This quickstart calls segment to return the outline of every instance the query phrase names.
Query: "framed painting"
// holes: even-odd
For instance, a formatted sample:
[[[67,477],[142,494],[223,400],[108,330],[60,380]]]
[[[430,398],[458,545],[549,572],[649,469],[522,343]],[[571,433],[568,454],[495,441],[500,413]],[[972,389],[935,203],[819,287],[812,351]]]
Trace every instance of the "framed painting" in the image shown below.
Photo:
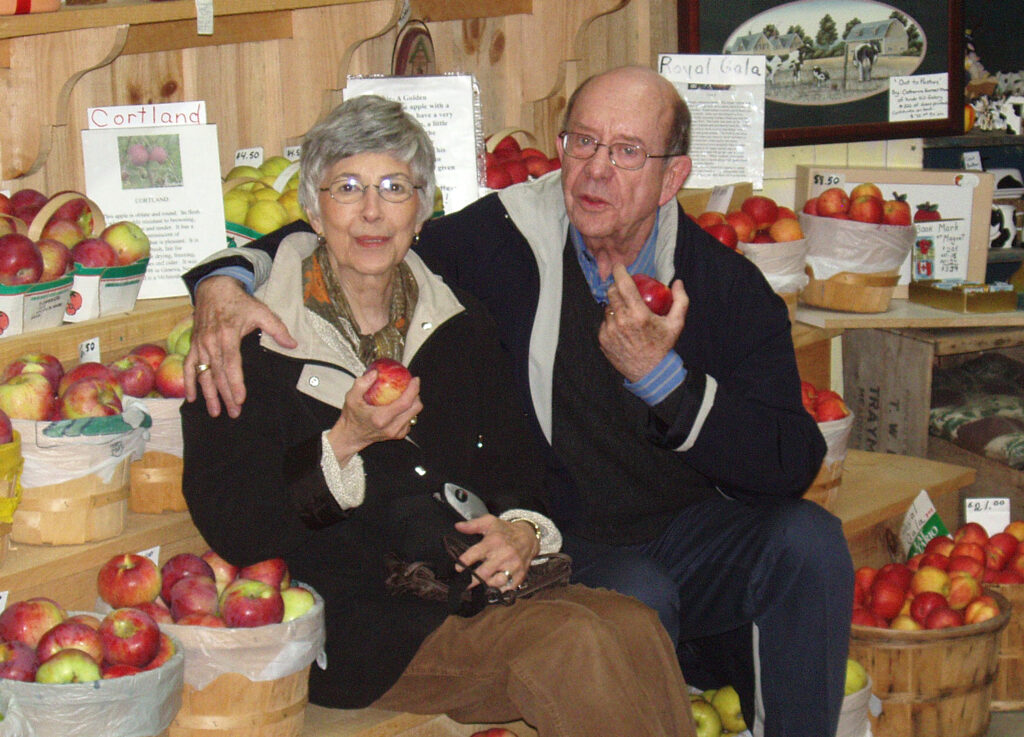
[[[765,55],[765,143],[772,146],[949,135],[963,132],[963,0],[902,0],[886,3],[870,0],[801,0],[785,3],[757,0],[740,1],[724,5],[696,0],[678,0],[680,53]]]

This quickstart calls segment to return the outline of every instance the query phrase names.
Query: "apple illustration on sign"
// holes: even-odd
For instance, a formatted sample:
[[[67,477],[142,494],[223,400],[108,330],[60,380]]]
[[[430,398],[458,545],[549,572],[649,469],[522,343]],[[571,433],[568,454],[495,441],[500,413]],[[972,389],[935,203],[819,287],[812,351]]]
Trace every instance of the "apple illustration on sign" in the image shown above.
[[[100,680],[102,676],[99,663],[88,654],[80,650],[69,648],[60,651],[38,667],[35,679],[37,683],[57,684],[90,682]]]
[[[43,270],[43,258],[36,245],[31,239],[24,235],[16,233],[10,233],[0,237],[0,284],[7,286],[14,286],[38,282]]]
[[[666,315],[672,307],[673,297],[670,289],[659,281],[645,274],[639,273],[631,276],[643,300],[650,310],[660,316]]]
[[[254,627],[281,622],[283,615],[284,605],[280,590],[262,581],[238,578],[225,589],[220,600],[220,612],[228,627]]]
[[[101,624],[99,632],[102,639],[106,662],[113,664],[122,663],[142,668],[149,664],[158,651],[160,640],[160,631],[158,626],[150,616],[135,608],[128,607],[116,609],[106,615]]]
[[[97,590],[101,599],[114,608],[130,607],[153,601],[161,591],[161,579],[160,572],[155,563],[147,557],[136,554],[125,554],[112,557],[100,568],[97,578]]]
[[[366,403],[375,406],[381,406],[389,404],[394,401],[404,392],[413,377],[407,368],[398,361],[388,358],[380,358],[370,363],[365,372],[377,371],[377,376],[373,382],[364,394],[363,398]]]

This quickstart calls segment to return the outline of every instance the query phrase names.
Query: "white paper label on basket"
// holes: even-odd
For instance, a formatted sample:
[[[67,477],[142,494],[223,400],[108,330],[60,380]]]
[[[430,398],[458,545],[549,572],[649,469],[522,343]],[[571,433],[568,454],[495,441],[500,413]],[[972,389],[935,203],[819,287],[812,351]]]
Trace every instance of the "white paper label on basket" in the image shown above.
[[[138,551],[138,555],[150,559],[159,569],[160,563],[160,554],[161,546],[156,546],[148,549]]]
[[[965,500],[965,522],[976,522],[984,528],[989,536],[1003,531],[1010,522],[1010,502],[1008,498],[973,498]]]
[[[258,168],[263,163],[264,157],[264,152],[262,147],[253,147],[236,150],[234,157],[234,166],[250,166]]]
[[[734,190],[734,185],[718,185],[713,187],[706,206],[705,210],[711,212],[717,212],[724,213],[728,211]]]
[[[284,146],[283,156],[289,160],[295,162],[299,161],[301,154],[301,145]]]
[[[931,499],[926,490],[922,490],[914,500],[904,517],[900,531],[900,544],[905,559],[923,551],[928,542],[933,538],[942,535],[948,535],[949,531],[939,516]]]
[[[100,362],[101,351],[100,348],[100,340],[98,336],[82,341],[78,347],[78,357],[79,363],[94,362]]]
[[[6,607],[9,594],[9,591],[5,590],[0,592],[0,612],[7,608]]]

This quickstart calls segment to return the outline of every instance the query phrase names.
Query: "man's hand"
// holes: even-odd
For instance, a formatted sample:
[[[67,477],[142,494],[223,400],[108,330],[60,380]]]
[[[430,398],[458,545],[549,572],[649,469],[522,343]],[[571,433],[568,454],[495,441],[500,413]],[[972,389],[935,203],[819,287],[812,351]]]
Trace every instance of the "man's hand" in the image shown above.
[[[631,277],[622,265],[616,265],[613,270],[615,283],[608,289],[608,306],[598,336],[601,349],[613,367],[632,383],[647,375],[674,347],[683,328],[688,307],[688,297],[680,280],[672,282],[673,304],[668,314],[662,317],[652,312],[643,301]]]
[[[237,417],[245,398],[245,390],[240,351],[240,342],[245,335],[258,328],[270,335],[281,347],[293,348],[297,345],[283,322],[263,303],[248,295],[237,280],[226,276],[213,276],[203,280],[196,289],[193,333],[190,351],[184,363],[184,375],[187,401],[192,402],[197,398],[196,383],[201,387],[210,415],[216,417],[221,411],[221,399],[230,417]],[[209,369],[198,373],[195,368],[205,364]]]

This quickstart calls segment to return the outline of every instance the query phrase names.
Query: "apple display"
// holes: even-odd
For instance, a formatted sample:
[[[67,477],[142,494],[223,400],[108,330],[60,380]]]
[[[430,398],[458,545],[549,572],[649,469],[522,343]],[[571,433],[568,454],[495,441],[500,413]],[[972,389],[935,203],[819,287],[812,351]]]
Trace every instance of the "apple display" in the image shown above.
[[[95,630],[98,630],[101,623],[101,619],[89,613],[78,613],[67,617],[66,621],[74,621],[83,623]]]
[[[140,356],[129,354],[107,364],[113,372],[116,380],[124,395],[135,397],[146,397],[155,389],[156,379],[156,373],[146,359]]]
[[[15,640],[8,642],[0,641],[0,678],[28,682],[34,681],[38,664],[36,649],[23,642]]]
[[[364,394],[363,398],[366,403],[375,406],[387,405],[396,400],[405,390],[412,378],[411,374],[407,368],[398,361],[388,358],[380,358],[370,363],[367,367],[366,373],[374,371],[378,374]]]
[[[706,228],[712,225],[724,223],[726,222],[725,215],[724,213],[715,211],[705,211],[695,218],[694,220],[699,227]]]
[[[315,603],[315,598],[311,591],[302,586],[290,586],[281,590],[282,599],[284,606],[282,618],[282,622],[287,622],[302,616],[312,609]]]
[[[160,364],[167,355],[167,350],[163,346],[153,343],[145,343],[136,346],[129,351],[129,355],[133,355],[141,357],[150,365],[154,372],[159,368]]]
[[[850,199],[846,192],[840,187],[832,187],[827,189],[818,195],[816,205],[817,215],[828,217],[846,213],[849,206]]]
[[[38,248],[32,240],[26,236],[18,233],[10,233],[0,236],[0,284],[7,286],[14,286],[34,283],[38,282],[43,270],[43,260]]]
[[[114,608],[137,606],[155,600],[161,590],[161,579],[160,572],[155,563],[147,557],[136,554],[125,554],[112,557],[100,568],[97,578],[97,590],[101,599]]]
[[[185,398],[184,365],[184,355],[177,353],[169,353],[163,360],[155,373],[154,384],[157,392],[164,398]]]
[[[41,231],[38,240],[53,240],[58,242],[70,249],[79,242],[85,239],[86,235],[82,228],[75,221],[51,219]]]
[[[651,311],[660,316],[666,315],[671,308],[673,300],[672,292],[668,287],[659,281],[645,274],[639,273],[631,276],[644,302]]]
[[[43,268],[38,281],[43,282],[52,281],[61,278],[73,270],[73,259],[70,248],[64,244],[54,239],[42,239],[36,244],[42,258]]]
[[[0,384],[0,407],[10,418],[40,421],[50,419],[54,414],[56,406],[56,398],[52,391],[50,382],[40,373],[23,373]]]
[[[1020,520],[1015,520],[1008,524],[1004,531],[1014,537],[1020,542],[1024,542],[1024,521]]]
[[[910,583],[910,591],[916,596],[927,591],[933,591],[948,597],[950,586],[950,578],[944,569],[931,566],[921,566],[914,574]]]
[[[741,210],[752,218],[757,228],[766,227],[775,222],[778,216],[778,207],[776,202],[772,199],[768,197],[760,195],[754,195],[744,199],[741,205]]]
[[[26,225],[30,225],[40,210],[44,207],[48,200],[46,195],[32,188],[23,188],[10,195],[11,214],[23,221]]]
[[[98,378],[108,383],[113,387],[117,386],[116,378],[113,371],[102,363],[94,361],[87,361],[77,364],[65,372],[58,384],[57,395],[63,394],[72,383],[85,378]]]
[[[916,595],[911,603],[910,614],[918,623],[924,625],[927,619],[928,614],[934,609],[941,606],[949,606],[945,596],[938,592],[934,591],[927,591]]]
[[[978,579],[966,573],[954,573],[950,578],[950,591],[947,597],[948,603],[951,608],[955,610],[963,610],[967,605],[981,594],[981,588]]]
[[[868,195],[863,195],[855,197],[851,197],[849,207],[847,213],[851,220],[873,224],[879,224],[883,222],[883,213],[884,203],[880,198]]]
[[[932,610],[925,619],[925,629],[940,629],[963,626],[964,622],[961,612],[948,606],[939,606]]]
[[[87,653],[94,661],[101,662],[104,656],[102,641],[99,631],[80,621],[67,619],[47,631],[40,639],[36,649],[37,658],[40,663],[44,663],[58,652],[71,648],[77,649]]]
[[[214,579],[217,585],[218,593],[221,593],[226,586],[237,577],[239,568],[229,563],[211,549],[204,552],[200,557],[212,568],[214,575]]]
[[[116,392],[108,382],[95,378],[86,378],[76,381],[68,386],[58,399],[58,408],[59,416],[63,419],[75,419],[87,417],[99,417],[116,415],[121,413],[123,408],[122,403]]]
[[[858,661],[852,658],[848,658],[845,679],[844,695],[849,695],[857,692],[861,690],[867,685],[868,677],[867,673],[863,665]]]
[[[804,238],[804,234],[796,218],[780,218],[769,226],[768,233],[775,242],[791,242]]]
[[[199,556],[193,553],[180,553],[169,558],[160,568],[162,583],[160,593],[160,597],[166,605],[171,606],[171,590],[178,581],[189,576],[204,576],[214,580],[214,573],[210,565]]]
[[[50,684],[80,683],[100,680],[102,676],[99,663],[88,654],[80,650],[70,648],[59,651],[48,660],[40,664],[36,673],[36,682]]]
[[[892,620],[900,611],[905,601],[905,590],[892,581],[880,580],[876,578],[871,587],[867,607],[869,611],[885,620]]]
[[[202,575],[189,575],[178,580],[169,590],[171,616],[176,621],[189,614],[217,614],[218,609],[218,594],[216,584],[213,577]]]
[[[238,578],[224,590],[220,600],[220,612],[228,627],[256,627],[280,622],[283,615],[284,605],[280,589],[261,581]]]
[[[925,547],[924,552],[929,553],[934,552],[948,557],[955,544],[950,536],[940,535],[929,540]]]
[[[290,574],[286,562],[281,558],[269,558],[240,568],[236,576],[238,578],[261,581],[275,588],[282,589],[287,588],[290,584]]]
[[[911,225],[912,219],[910,207],[906,200],[906,195],[894,195],[894,200],[883,200],[883,224],[897,226],[907,226]]]
[[[72,247],[72,258],[75,263],[87,268],[107,268],[117,265],[117,254],[111,245],[99,238],[86,238]]]
[[[70,221],[76,223],[87,236],[93,232],[93,212],[87,200],[81,195],[70,199],[62,204],[50,217],[50,222],[59,221]],[[80,195],[80,193],[65,190],[54,194],[50,200],[66,194]]]
[[[188,315],[177,322],[169,331],[166,340],[168,353],[184,355],[187,355],[190,349],[193,326],[193,315]]]
[[[135,608],[128,607],[115,609],[106,615],[102,621],[99,631],[102,641],[106,662],[113,664],[122,663],[142,668],[146,666],[157,653],[160,642],[160,631],[158,626],[149,615]]]
[[[150,615],[158,624],[173,624],[174,622],[170,609],[159,600],[142,602],[133,606]]]
[[[44,634],[66,618],[66,612],[55,602],[42,596],[18,601],[9,605],[0,615],[0,641],[20,641],[35,649]]]
[[[1017,551],[1020,542],[1011,534],[1004,531],[991,536],[984,547],[986,556],[986,567],[995,570],[1001,570]]]
[[[985,595],[981,595],[967,605],[964,611],[964,618],[965,624],[975,624],[995,618],[1000,613],[998,605],[992,597]]]
[[[895,630],[912,631],[920,630],[924,629],[923,625],[918,622],[909,614],[898,614],[889,624],[889,629]]]
[[[972,543],[983,546],[988,540],[988,535],[984,527],[979,522],[967,522],[961,526],[954,532],[953,537],[954,543]]]
[[[170,636],[161,631],[159,638],[159,644],[156,653],[149,663],[145,666],[144,670],[153,670],[160,667],[170,660],[176,652],[176,648],[173,641]]]
[[[750,242],[754,235],[757,229],[757,223],[751,216],[741,210],[734,210],[726,214],[726,223],[732,226],[740,242]]]
[[[128,265],[144,258],[148,258],[150,254],[150,240],[138,225],[129,221],[120,221],[107,226],[99,236],[110,245],[116,254],[116,261],[118,265]]]

